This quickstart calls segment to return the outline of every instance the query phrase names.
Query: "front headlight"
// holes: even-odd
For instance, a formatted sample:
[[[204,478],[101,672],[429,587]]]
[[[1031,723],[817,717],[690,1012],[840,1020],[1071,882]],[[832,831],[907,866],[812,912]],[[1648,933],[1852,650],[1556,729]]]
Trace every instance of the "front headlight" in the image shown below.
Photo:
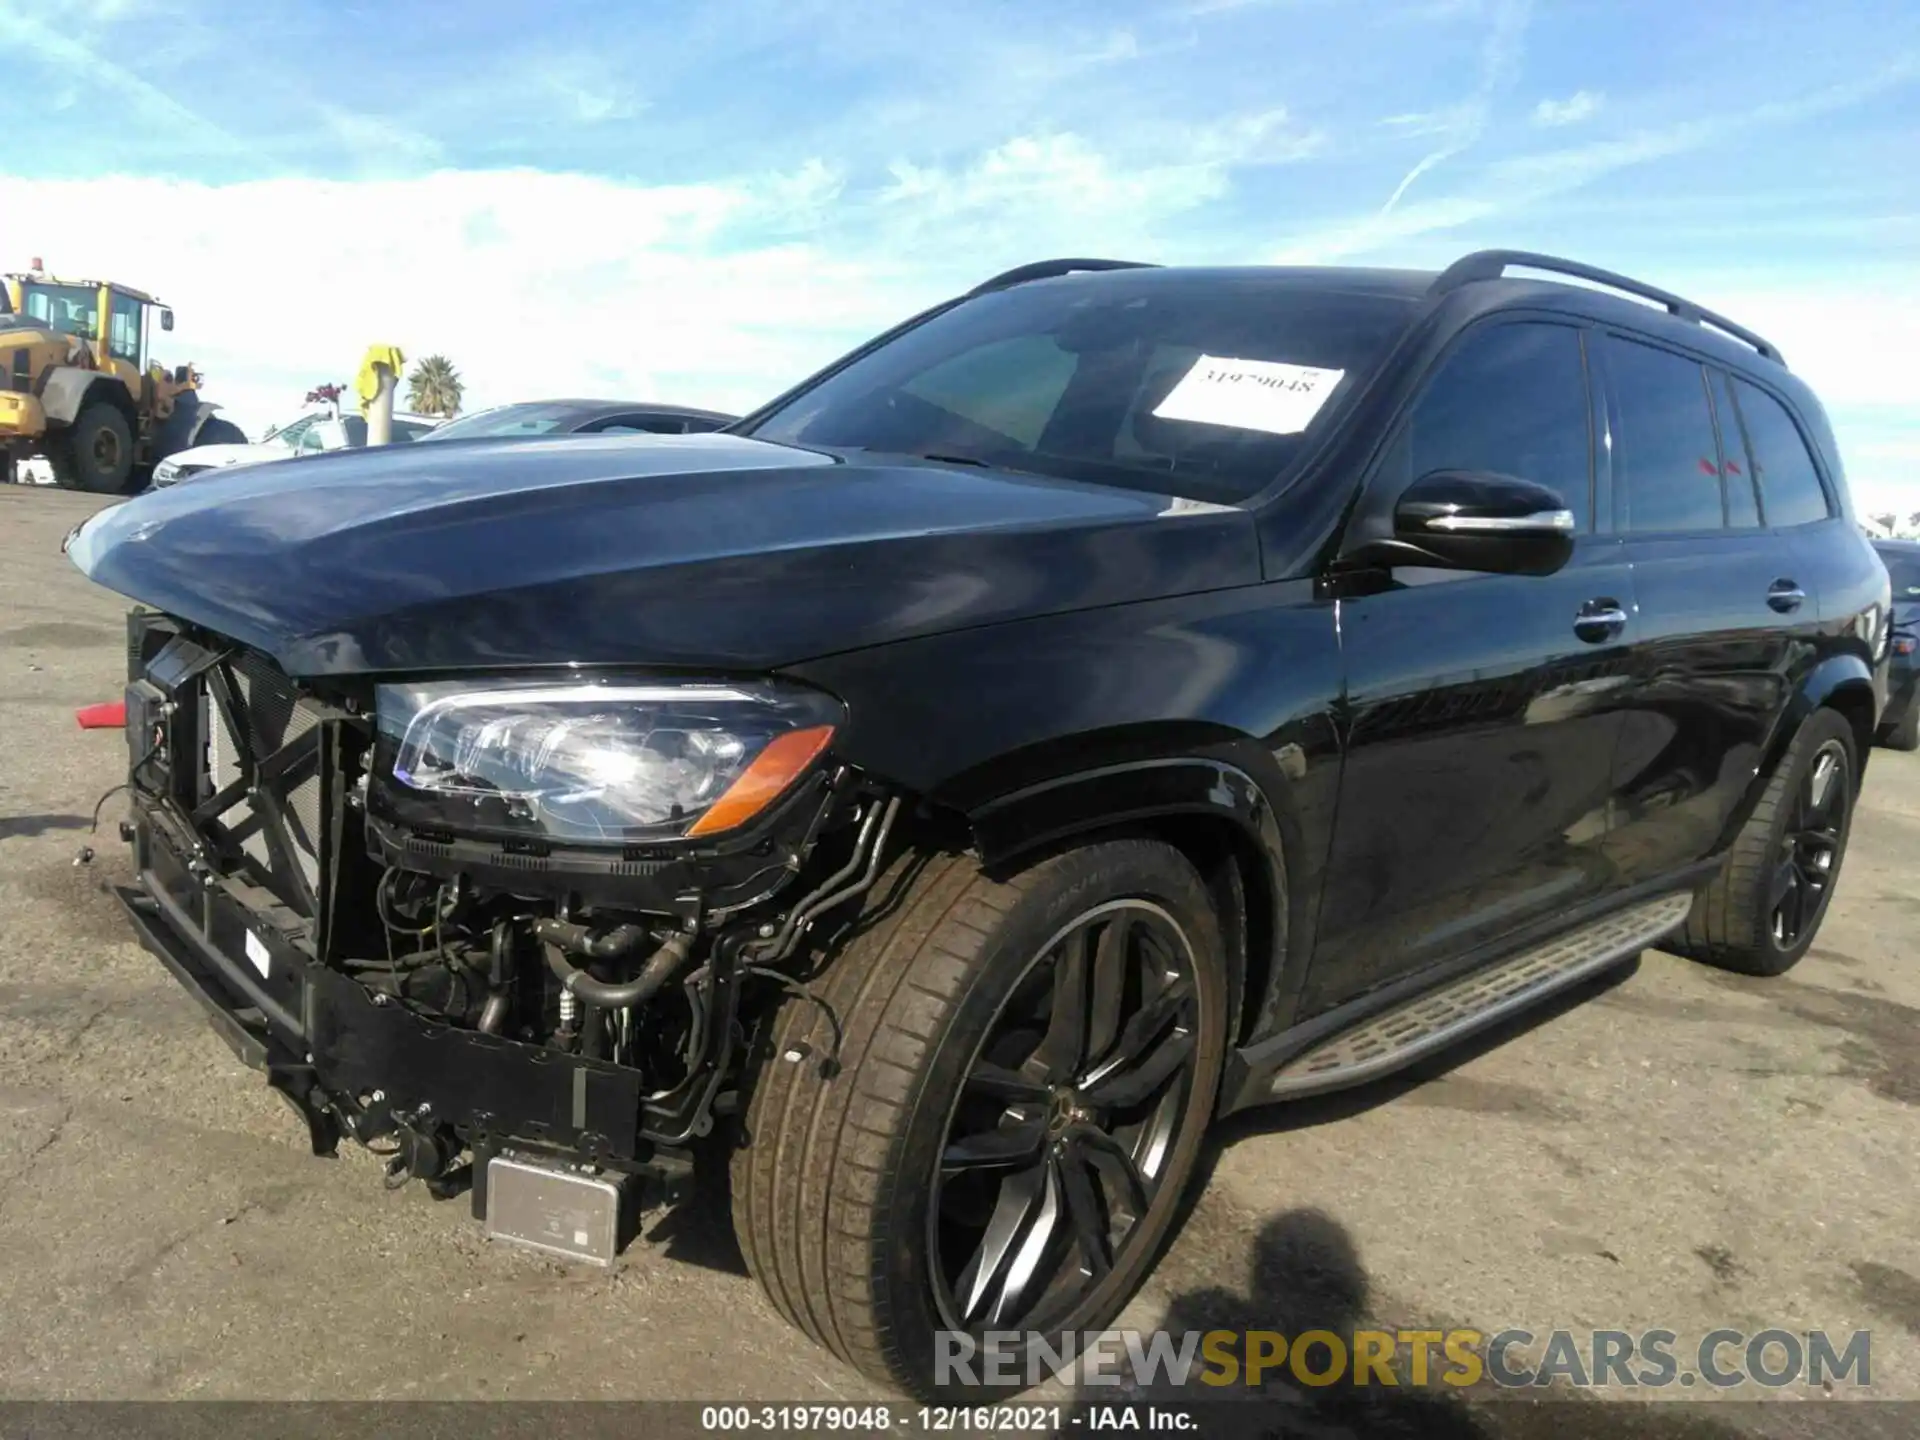
[[[176,479],[179,473],[179,467],[177,463],[171,460],[163,460],[156,465],[152,473],[152,481],[156,484],[163,484],[170,483]]]
[[[475,681],[385,685],[377,688],[378,770],[392,782],[388,794],[396,819],[462,833],[544,838],[563,843],[611,843],[714,834],[734,828],[762,811],[816,762],[843,716],[838,702],[816,691],[770,682],[737,685],[609,681]]]

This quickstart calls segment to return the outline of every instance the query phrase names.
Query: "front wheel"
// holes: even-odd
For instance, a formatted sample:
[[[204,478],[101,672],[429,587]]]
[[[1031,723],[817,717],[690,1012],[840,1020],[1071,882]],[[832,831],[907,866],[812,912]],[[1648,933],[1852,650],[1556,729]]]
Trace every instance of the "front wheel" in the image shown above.
[[[101,494],[124,494],[130,489],[135,467],[134,443],[131,427],[121,410],[109,401],[97,400],[85,405],[59,443],[48,448],[57,484],[66,488]]]
[[[1194,1171],[1227,1049],[1228,982],[1218,924],[1199,874],[1176,848],[1143,838],[1089,844],[997,882],[960,856],[900,861],[877,889],[869,919],[811,986],[840,1021],[840,1041],[821,1006],[794,999],[778,1012],[759,1058],[733,1178],[735,1227],[748,1264],[781,1314],[864,1373],[930,1400],[968,1395],[982,1364],[951,1366],[989,1331],[1020,1331],[1058,1345],[1061,1332],[1104,1329],[1118,1314],[1150,1269]],[[1024,1384],[1037,1379],[1016,1348],[1011,1367]]]

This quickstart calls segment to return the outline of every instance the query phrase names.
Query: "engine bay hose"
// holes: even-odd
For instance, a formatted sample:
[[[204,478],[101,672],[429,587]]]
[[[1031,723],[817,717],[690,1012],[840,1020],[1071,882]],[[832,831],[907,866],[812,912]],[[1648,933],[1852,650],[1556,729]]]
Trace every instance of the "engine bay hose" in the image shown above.
[[[621,924],[595,935],[584,926],[553,918],[534,920],[533,929],[538,938],[571,954],[593,960],[612,960],[624,957],[646,939],[648,932],[645,927],[633,924]]]
[[[567,963],[566,950],[573,949],[571,942],[584,938],[582,927],[557,920],[544,919],[534,922],[535,934],[546,943],[548,965],[567,990],[592,1006],[618,1010],[644,1002],[659,992],[691,955],[693,935],[683,931],[670,936],[646,961],[637,976],[625,982],[605,982]],[[644,932],[642,927],[625,925],[587,942],[584,952],[597,960],[631,952]],[[592,946],[612,942],[607,953],[596,953]]]

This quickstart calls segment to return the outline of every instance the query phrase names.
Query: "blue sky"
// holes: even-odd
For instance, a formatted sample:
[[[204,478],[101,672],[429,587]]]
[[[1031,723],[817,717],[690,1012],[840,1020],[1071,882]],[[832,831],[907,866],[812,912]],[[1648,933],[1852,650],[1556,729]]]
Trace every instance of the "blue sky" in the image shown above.
[[[1719,0],[1224,0],[919,6],[802,0],[529,7],[500,0],[378,5],[172,0],[0,0],[0,133],[0,262],[103,273],[161,292],[181,313],[162,359],[194,358],[243,424],[288,419],[309,384],[346,377],[368,342],[453,357],[476,404],[542,392],[625,394],[744,408],[899,315],[1007,265],[1050,254],[1105,254],[1166,261],[1324,261],[1431,266],[1492,243],[1571,254],[1677,288],[1767,333],[1827,399],[1862,508],[1920,501],[1920,5],[1723,2]]]

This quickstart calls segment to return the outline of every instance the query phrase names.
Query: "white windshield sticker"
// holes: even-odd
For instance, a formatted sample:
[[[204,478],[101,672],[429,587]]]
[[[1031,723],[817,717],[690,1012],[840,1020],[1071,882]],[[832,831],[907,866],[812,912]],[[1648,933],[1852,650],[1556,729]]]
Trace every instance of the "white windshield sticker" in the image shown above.
[[[1152,413],[1157,418],[1227,426],[1284,435],[1303,432],[1323,405],[1345,372],[1283,363],[1201,355]]]

